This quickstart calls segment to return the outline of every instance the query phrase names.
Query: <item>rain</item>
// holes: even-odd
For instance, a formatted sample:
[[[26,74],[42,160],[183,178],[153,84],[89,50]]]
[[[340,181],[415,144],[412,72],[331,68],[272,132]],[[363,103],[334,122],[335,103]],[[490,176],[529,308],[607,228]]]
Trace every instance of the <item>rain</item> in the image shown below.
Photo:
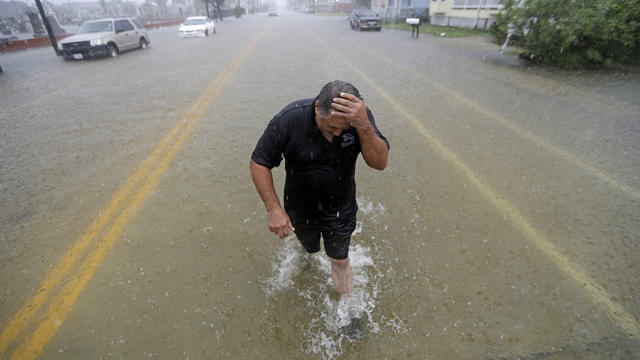
[[[50,44],[32,45],[49,39],[29,22],[25,10],[38,14],[37,4],[0,1],[0,52],[0,357],[54,359],[398,359],[640,359],[640,102],[640,72],[636,61],[598,59],[591,47],[589,66],[574,68],[552,64],[548,58],[565,59],[570,43],[556,54],[528,54],[521,40],[543,22],[537,18],[511,24],[508,34],[497,36],[489,28],[503,8],[493,0],[393,1],[196,1],[119,2],[108,0],[91,6],[73,2],[44,2],[62,31],[60,45],[86,20],[111,17],[136,19],[150,41],[93,58],[58,55]],[[295,100],[316,98],[323,85],[338,78],[356,86],[390,147],[388,165],[379,172],[358,155],[355,173],[357,213],[348,253],[353,273],[353,290],[345,296],[337,293],[326,249],[308,255],[292,230],[282,238],[269,231],[269,214],[252,178],[249,163],[260,136],[271,130],[275,142],[286,142],[289,129],[270,122]],[[308,176],[308,169],[287,165],[290,153],[277,151],[278,164],[270,170],[280,204],[297,202],[284,194],[285,181]],[[216,28],[193,38],[178,29],[187,17],[208,14]],[[350,212],[333,209],[338,197],[334,192],[313,206],[314,211],[331,213],[332,221],[349,222]],[[353,6],[370,8],[381,20],[379,32],[375,18],[352,23]],[[305,148],[306,142],[295,152],[310,163],[323,161],[327,154]],[[420,18],[418,37],[407,18]],[[308,191],[324,194],[312,180]],[[312,225],[316,219],[306,217],[299,224]],[[91,16],[69,10],[83,7]]]

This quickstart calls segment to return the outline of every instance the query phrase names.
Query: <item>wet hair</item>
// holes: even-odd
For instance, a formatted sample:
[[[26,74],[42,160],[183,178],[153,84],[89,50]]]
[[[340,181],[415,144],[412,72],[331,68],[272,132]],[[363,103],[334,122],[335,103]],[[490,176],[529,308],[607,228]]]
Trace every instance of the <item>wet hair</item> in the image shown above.
[[[357,88],[348,82],[337,80],[331,82],[324,85],[317,97],[314,100],[314,104],[317,100],[319,107],[319,117],[326,118],[330,117],[331,107],[333,100],[333,98],[340,97],[340,93],[348,93],[354,95],[361,100],[363,100]]]

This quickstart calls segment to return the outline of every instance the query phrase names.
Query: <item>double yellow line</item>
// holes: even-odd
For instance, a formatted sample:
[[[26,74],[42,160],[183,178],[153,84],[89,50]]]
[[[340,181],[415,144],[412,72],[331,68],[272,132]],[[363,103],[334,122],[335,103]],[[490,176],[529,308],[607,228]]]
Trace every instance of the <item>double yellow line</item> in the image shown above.
[[[76,242],[52,271],[47,274],[42,284],[35,294],[19,311],[5,327],[0,335],[0,354],[4,353],[13,342],[18,343],[10,359],[35,359],[70,313],[75,302],[122,232],[126,224],[133,218],[144,202],[146,197],[156,186],[160,177],[167,169],[176,153],[206,111],[267,29],[265,26],[215,80],[177,123],[173,127],[138,170],[133,173],[87,230]],[[104,232],[104,236],[87,255],[87,249],[94,239]],[[28,326],[34,329],[21,339],[22,334]],[[50,306],[45,310],[41,310],[48,302]]]

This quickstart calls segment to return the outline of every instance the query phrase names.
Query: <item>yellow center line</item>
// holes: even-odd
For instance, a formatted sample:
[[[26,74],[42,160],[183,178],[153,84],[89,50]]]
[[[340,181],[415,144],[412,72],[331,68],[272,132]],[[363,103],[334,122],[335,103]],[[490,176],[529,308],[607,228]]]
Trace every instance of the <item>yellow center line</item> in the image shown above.
[[[116,214],[138,184],[146,178],[148,173],[185,124],[207,101],[207,93],[211,92],[219,83],[221,76],[219,76],[207,90],[172,128],[167,135],[158,145],[149,157],[145,160],[140,168],[135,171],[118,191],[106,207],[102,209],[97,219],[93,222],[85,233],[79,238],[71,249],[67,251],[59,263],[46,276],[42,284],[31,299],[25,303],[15,316],[5,327],[0,335],[0,353],[4,352],[9,345],[33,318],[42,305],[46,303],[50,293],[71,269],[78,258],[83,254],[85,249],[91,242],[109,223]]]
[[[355,72],[361,77],[391,105],[398,113],[403,115],[426,139],[436,152],[455,165],[458,169],[493,206],[508,217],[515,227],[529,238],[537,248],[550,259],[563,271],[569,275],[605,312],[617,325],[633,338],[640,339],[640,325],[634,317],[620,304],[613,299],[601,285],[567,257],[542,233],[534,228],[518,210],[506,200],[500,196],[484,181],[479,177],[456,155],[443,144],[413,115],[409,113],[396,101],[371,79],[342,55],[329,46],[324,40],[313,34],[322,43]]]
[[[7,342],[2,351],[6,348],[33,318],[37,309],[47,302],[48,295],[71,267],[72,263],[79,257],[79,253],[106,225],[140,180],[145,180],[133,199],[120,214],[95,250],[91,253],[55,299],[35,331],[26,341],[19,345],[11,358],[18,359],[29,359],[37,357],[71,310],[74,303],[128,222],[135,214],[143,203],[145,198],[156,185],[160,177],[168,167],[175,153],[186,139],[199,120],[261,37],[266,31],[266,26],[218,77],[175,126],[138,171],[130,179],[116,195],[107,209],[91,227],[71,251],[66,254],[61,263],[46,278],[45,284],[36,293],[34,300],[25,305],[12,322],[2,334],[2,340]],[[149,171],[167,145],[169,149],[151,174],[147,176]],[[184,128],[175,143],[168,146],[181,128]]]
[[[49,294],[69,271],[77,259],[82,255],[84,250],[91,242],[107,225],[138,184],[145,178],[152,167],[186,122],[190,119],[191,115],[206,97],[202,96],[175,125],[147,159],[143,163],[141,167],[134,172],[114,196],[107,206],[100,211],[100,215],[90,226],[88,230],[79,238],[71,249],[67,251],[61,261],[46,276],[44,281],[30,301],[26,302],[17,314],[5,328],[0,336],[0,353],[6,349],[10,342],[14,340],[24,327],[34,316],[37,311],[47,300]]]
[[[462,103],[475,111],[479,112],[501,124],[518,135],[559,156],[575,166],[584,170],[594,175],[611,186],[640,200],[640,191],[615,179],[604,171],[580,159],[571,153],[553,144],[528,130],[517,125],[500,115],[484,107],[472,100],[468,99],[430,79],[420,72],[393,61],[387,57],[366,49],[371,55],[379,58],[396,67],[402,67],[405,71],[409,71],[423,81],[454,98],[456,104]]]
[[[81,266],[79,270],[65,286],[60,294],[54,298],[50,307],[34,333],[16,349],[11,358],[20,360],[27,359],[35,359],[42,351],[45,345],[55,334],[58,328],[66,319],[76,301],[113,245],[120,235],[124,227],[140,208],[146,197],[156,186],[160,177],[168,167],[175,153],[191,132],[197,122],[193,121],[188,123],[184,131],[173,145],[157,167],[142,186],[130,203],[117,218],[112,226],[98,246],[88,257]]]

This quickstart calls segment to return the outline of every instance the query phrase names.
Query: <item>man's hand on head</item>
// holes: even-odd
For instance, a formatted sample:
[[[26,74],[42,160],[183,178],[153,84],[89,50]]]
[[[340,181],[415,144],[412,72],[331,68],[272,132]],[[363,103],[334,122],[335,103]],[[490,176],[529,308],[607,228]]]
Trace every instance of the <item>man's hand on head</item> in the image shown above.
[[[365,103],[353,94],[345,93],[340,93],[340,97],[333,98],[331,115],[340,117],[346,120],[350,125],[358,130],[363,130],[369,128],[371,125],[368,119],[366,107]]]

